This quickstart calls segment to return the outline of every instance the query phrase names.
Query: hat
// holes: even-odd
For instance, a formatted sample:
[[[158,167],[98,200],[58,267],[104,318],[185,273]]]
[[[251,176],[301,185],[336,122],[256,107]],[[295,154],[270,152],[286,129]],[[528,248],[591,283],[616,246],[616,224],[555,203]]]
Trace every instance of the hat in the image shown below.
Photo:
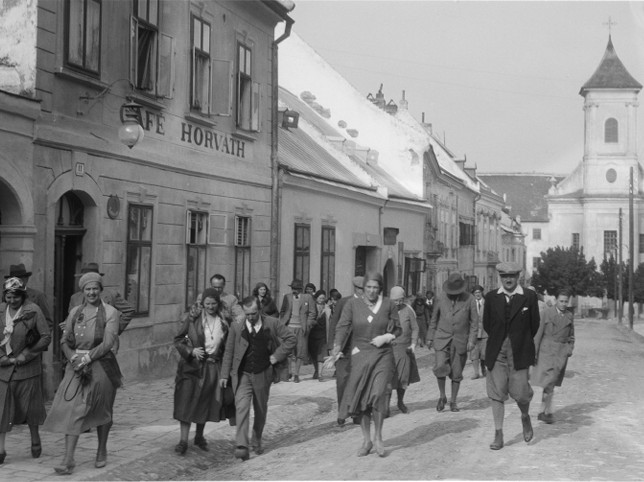
[[[26,271],[25,266],[23,263],[21,263],[17,265],[10,265],[9,275],[5,275],[5,279],[15,277],[19,278],[24,277],[31,276],[32,272],[30,272]]]
[[[24,284],[19,278],[15,277],[11,277],[4,282],[3,287],[3,293],[9,292],[18,293],[16,292],[22,293],[26,293],[26,289]]]
[[[362,276],[355,276],[352,280],[353,287],[362,288],[364,287],[364,277]]]
[[[499,275],[513,275],[518,274],[522,272],[522,267],[518,263],[512,262],[503,262],[496,265],[496,269]]]
[[[295,279],[287,286],[289,286],[295,290],[301,290],[303,289],[303,285],[301,280]]]
[[[85,285],[92,282],[98,282],[101,286],[102,288],[102,278],[100,274],[98,273],[93,272],[89,272],[84,274],[80,277],[78,284],[81,290],[84,290]]]
[[[305,289],[312,288],[314,292],[315,290],[316,292],[316,288],[315,284],[311,283],[307,283],[305,286]]]
[[[463,293],[466,289],[466,285],[465,281],[462,276],[458,273],[453,273],[449,275],[449,276],[447,281],[443,284],[443,290],[446,294],[451,295],[457,295]]]
[[[405,291],[402,287],[398,286],[395,286],[391,288],[390,293],[390,299],[392,300],[396,300],[403,299],[405,296]]]
[[[480,291],[482,293],[484,292],[484,288],[480,285],[476,285],[472,288],[471,292],[474,293],[477,291]]]
[[[82,265],[81,269],[79,274],[75,274],[74,276],[81,276],[86,273],[90,273],[91,272],[101,274],[99,275],[104,276],[105,273],[100,273],[99,270],[98,263],[94,262],[90,262]]]

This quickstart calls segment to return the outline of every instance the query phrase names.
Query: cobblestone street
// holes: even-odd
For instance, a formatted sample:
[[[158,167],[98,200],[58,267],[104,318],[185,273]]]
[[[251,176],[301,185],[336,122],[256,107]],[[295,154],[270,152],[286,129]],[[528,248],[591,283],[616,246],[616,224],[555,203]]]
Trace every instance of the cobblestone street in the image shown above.
[[[266,453],[242,463],[232,457],[234,428],[224,423],[206,425],[206,435],[210,443],[210,452],[203,452],[191,444],[186,456],[177,456],[173,450],[178,438],[178,423],[172,419],[173,379],[128,384],[118,394],[114,410],[115,420],[108,447],[108,466],[102,470],[94,468],[96,433],[82,434],[76,454],[77,468],[69,480],[259,480],[421,479],[584,480],[641,480],[644,469],[644,439],[640,433],[644,418],[641,408],[644,397],[644,337],[619,325],[613,320],[576,320],[577,343],[563,386],[555,391],[556,423],[548,426],[536,420],[541,394],[537,387],[531,410],[535,436],[530,444],[523,443],[518,408],[512,403],[506,404],[505,448],[495,453],[488,448],[493,436],[492,418],[483,380],[471,380],[471,367],[467,368],[460,394],[460,413],[436,412],[437,387],[430,367],[434,357],[425,349],[419,349],[420,383],[412,385],[405,396],[410,412],[406,416],[393,407],[391,417],[385,421],[384,436],[388,456],[355,457],[362,437],[356,425],[336,426],[335,380],[320,382],[311,380],[311,368],[307,367],[301,384],[281,383],[273,386],[265,438]],[[27,427],[18,427],[7,436],[7,459],[0,470],[4,480],[48,480],[56,477],[53,470],[62,457],[64,441],[62,436],[43,432],[43,456],[35,461],[29,455],[29,437]]]

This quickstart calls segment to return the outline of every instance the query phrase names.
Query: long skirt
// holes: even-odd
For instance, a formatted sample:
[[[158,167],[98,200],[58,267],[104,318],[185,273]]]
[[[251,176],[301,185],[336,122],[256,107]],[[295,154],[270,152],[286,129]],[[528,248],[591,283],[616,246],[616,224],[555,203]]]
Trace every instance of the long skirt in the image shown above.
[[[387,410],[392,389],[392,381],[394,377],[395,366],[392,346],[388,345],[379,348],[369,345],[351,356],[351,370],[339,409],[338,418],[360,417],[364,414],[369,415],[373,409],[385,414]]]
[[[393,381],[393,388],[402,389],[407,389],[409,385],[420,381],[420,378],[414,354],[409,351],[405,345],[393,345],[394,358],[396,369],[396,375]]]
[[[46,418],[46,413],[42,388],[41,374],[33,377],[21,380],[0,381],[0,433],[5,433],[12,430],[13,425],[25,424],[32,425],[42,425]]]
[[[79,435],[89,429],[111,422],[114,401],[116,394],[116,388],[106,373],[100,361],[96,360],[89,365],[91,369],[91,379],[86,386],[82,386],[80,376],[74,371],[71,363],[66,364],[65,375],[56,392],[52,406],[43,427],[44,430],[71,435]]]
[[[219,383],[220,379],[221,363],[209,358],[206,362],[202,363],[200,373],[195,375],[178,373],[175,382],[173,418],[182,422],[202,424],[209,422],[218,422],[229,418],[230,425],[235,425],[235,409],[234,398],[230,384],[226,389],[222,389]]]
[[[316,329],[312,329],[309,334],[308,339],[308,351],[310,358],[311,363],[322,362],[327,355],[327,346],[326,333],[323,328],[322,330]]]

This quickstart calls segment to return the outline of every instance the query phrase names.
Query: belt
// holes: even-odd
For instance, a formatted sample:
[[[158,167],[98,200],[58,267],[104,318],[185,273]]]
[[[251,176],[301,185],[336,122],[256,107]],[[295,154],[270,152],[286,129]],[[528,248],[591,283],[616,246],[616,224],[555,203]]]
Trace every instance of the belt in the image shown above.
[[[216,363],[220,361],[220,358],[214,354],[207,354],[205,360],[206,363]]]

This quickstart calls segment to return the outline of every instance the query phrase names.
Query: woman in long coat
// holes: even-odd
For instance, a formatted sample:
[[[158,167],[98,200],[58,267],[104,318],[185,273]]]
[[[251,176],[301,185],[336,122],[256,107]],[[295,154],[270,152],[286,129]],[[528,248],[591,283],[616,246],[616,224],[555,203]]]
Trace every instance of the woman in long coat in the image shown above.
[[[557,296],[555,306],[551,306],[544,309],[539,329],[535,337],[535,345],[537,356],[537,362],[531,376],[532,384],[543,388],[541,411],[538,415],[538,419],[548,424],[553,423],[552,406],[555,387],[560,387],[564,377],[568,359],[572,354],[574,346],[574,331],[573,314],[567,310],[571,292],[563,289]]]
[[[173,417],[180,422],[180,441],[175,448],[176,452],[182,455],[187,451],[189,433],[191,422],[196,424],[194,444],[204,451],[208,451],[208,445],[203,433],[206,422],[217,422],[229,418],[231,425],[235,425],[235,409],[231,389],[226,401],[224,389],[220,387],[221,364],[230,322],[224,316],[224,308],[218,292],[209,287],[202,293],[200,305],[201,312],[193,310],[186,316],[178,333],[174,340],[174,344],[181,357],[178,365],[175,384]]]
[[[61,348],[68,361],[63,379],[56,392],[52,407],[42,428],[48,431],[65,434],[65,455],[60,466],[54,468],[59,475],[70,475],[75,467],[74,454],[80,434],[95,426],[98,439],[98,446],[95,463],[96,468],[105,467],[107,458],[107,440],[112,423],[113,409],[117,388],[122,387],[122,378],[119,366],[112,350],[118,338],[120,312],[101,300],[102,284],[102,277],[97,273],[90,272],[83,275],[78,282],[84,297],[82,305],[73,308],[66,319],[64,332],[61,341]]]
[[[327,353],[326,349],[327,343],[327,324],[331,314],[331,310],[326,303],[326,292],[323,290],[318,290],[313,296],[316,303],[317,316],[315,322],[309,331],[308,340],[308,351],[311,362],[314,367],[313,379],[319,379],[319,367],[318,362],[323,361]]]
[[[381,458],[385,455],[385,450],[382,435],[383,422],[388,408],[395,368],[393,351],[391,343],[401,332],[397,310],[391,300],[382,296],[383,278],[379,273],[371,273],[364,277],[364,297],[349,299],[343,308],[337,327],[331,359],[337,360],[348,336],[352,335],[351,370],[340,405],[338,417],[345,419],[351,416],[359,419],[363,436],[363,443],[357,455],[366,456],[373,447]],[[372,444],[370,433],[370,426],[372,416],[374,421],[375,436]]]
[[[6,433],[12,430],[13,425],[25,424],[29,426],[31,437],[31,453],[33,458],[38,458],[42,451],[39,427],[45,420],[46,414],[42,389],[42,353],[50,343],[51,337],[47,321],[39,307],[27,300],[26,288],[20,279],[13,277],[4,282],[3,289],[3,303],[0,303],[0,332],[2,336],[0,343],[0,464],[4,463],[6,455],[5,445]]]

